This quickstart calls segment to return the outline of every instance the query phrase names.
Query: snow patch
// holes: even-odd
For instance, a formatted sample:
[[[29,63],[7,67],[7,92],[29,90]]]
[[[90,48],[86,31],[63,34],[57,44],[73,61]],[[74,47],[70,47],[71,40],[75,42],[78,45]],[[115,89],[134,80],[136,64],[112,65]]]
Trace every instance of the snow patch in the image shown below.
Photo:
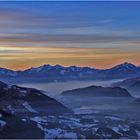
[[[6,125],[6,122],[2,120],[0,120],[1,129],[2,128]]]
[[[48,122],[46,120],[40,117],[37,116],[30,119],[38,123],[44,122]]]
[[[29,104],[28,102],[24,102],[22,105],[29,111],[35,113],[37,113],[37,111],[32,108]]]
[[[105,119],[109,119],[117,121],[122,121],[124,120],[118,117],[112,116],[105,116]]]
[[[46,129],[46,133],[47,131],[45,139],[46,137],[47,139],[50,138],[52,139],[53,138],[65,138],[76,139],[77,138],[77,134],[73,132],[69,132],[65,130],[63,130],[59,128],[56,128],[52,129]]]
[[[57,137],[59,138],[63,138],[72,139],[76,139],[77,138],[77,134],[73,132],[64,132],[64,134],[61,134]]]
[[[7,107],[7,111],[8,109],[13,115],[16,111],[17,110],[10,105]]]
[[[138,136],[138,139],[140,139],[140,133],[137,129],[136,132]]]
[[[22,119],[22,121],[26,122],[27,120],[26,119]]]

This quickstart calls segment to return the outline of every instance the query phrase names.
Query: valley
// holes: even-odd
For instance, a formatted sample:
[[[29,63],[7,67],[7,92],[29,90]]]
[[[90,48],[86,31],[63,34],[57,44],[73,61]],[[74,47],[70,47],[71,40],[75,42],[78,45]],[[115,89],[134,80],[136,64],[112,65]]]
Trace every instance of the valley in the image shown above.
[[[136,139],[140,138],[140,113],[139,109],[140,99],[136,97],[134,92],[129,90],[123,85],[125,80],[124,76],[123,78],[106,79],[90,80],[89,79],[85,80],[70,80],[66,81],[44,82],[31,81],[27,82],[17,83],[17,81],[9,81],[8,84],[0,82],[0,109],[5,112],[19,119],[18,126],[20,123],[34,128],[31,132],[39,131],[35,136],[32,136],[27,133],[25,138],[61,138],[86,139],[90,138],[97,139],[119,139],[123,138],[132,139]],[[12,125],[9,121],[5,120],[5,116],[1,115],[4,116],[0,119],[2,139],[5,135],[5,130],[10,131],[7,127],[7,125]],[[15,134],[13,135],[9,134],[6,138],[11,138],[9,137],[17,138],[19,137],[24,138],[22,133],[20,133],[19,136]],[[14,130],[16,133],[17,129]]]

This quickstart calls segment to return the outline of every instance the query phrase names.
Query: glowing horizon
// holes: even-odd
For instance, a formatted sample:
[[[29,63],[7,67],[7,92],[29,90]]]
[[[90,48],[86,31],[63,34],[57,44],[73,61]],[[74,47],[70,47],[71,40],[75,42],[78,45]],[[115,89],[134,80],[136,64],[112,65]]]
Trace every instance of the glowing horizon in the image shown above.
[[[49,64],[54,65],[59,64],[65,66],[69,66],[73,65],[80,66],[87,66],[101,69],[108,68],[113,66],[124,62],[128,62],[132,63],[136,65],[140,65],[140,29],[139,31],[140,20],[139,16],[140,14],[139,5],[140,7],[140,2],[0,2],[0,67],[8,68],[15,70],[21,70],[42,65],[43,64]]]

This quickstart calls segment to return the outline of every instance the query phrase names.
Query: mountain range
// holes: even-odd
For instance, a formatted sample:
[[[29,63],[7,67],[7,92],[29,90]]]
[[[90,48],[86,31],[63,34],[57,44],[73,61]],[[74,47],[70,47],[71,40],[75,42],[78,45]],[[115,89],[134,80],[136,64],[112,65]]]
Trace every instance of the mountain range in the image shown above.
[[[137,77],[140,73],[140,66],[136,66],[133,64],[125,62],[125,63],[120,64],[108,69],[99,69],[87,67],[82,67],[72,66],[66,67],[59,65],[57,65],[53,66],[48,64],[37,67],[33,67],[25,70],[19,71],[14,71],[9,69],[1,68],[0,69],[0,77],[4,79],[6,78],[10,81],[16,80],[17,82],[21,81],[23,82],[42,81],[48,82],[59,81],[78,80],[84,80],[109,79],[128,78]]]
[[[140,128],[137,122],[121,119],[120,117],[108,114],[107,110],[110,110],[104,101],[104,97],[110,97],[106,99],[108,104],[118,110],[119,109],[115,107],[122,107],[119,110],[119,114],[122,110],[123,114],[127,110],[130,115],[130,109],[133,107],[133,110],[131,110],[131,114],[134,114],[136,109],[139,111],[139,108],[138,108],[140,100],[134,98],[130,95],[128,91],[123,88],[117,87],[110,87],[92,86],[80,89],[76,89],[69,91],[65,91],[65,94],[74,94],[74,99],[68,97],[68,101],[72,100],[71,104],[74,105],[78,98],[81,104],[80,106],[85,106],[83,109],[86,107],[85,101],[86,101],[85,95],[91,99],[92,106],[99,109],[99,105],[106,108],[105,113],[101,113],[97,114],[96,113],[86,114],[76,114],[72,111],[56,100],[46,95],[42,92],[36,89],[17,86],[15,85],[9,85],[5,83],[0,81],[0,139],[58,139],[91,139],[112,139],[114,138],[119,139],[123,138],[132,139],[139,139]],[[98,98],[93,99],[96,96],[100,97],[100,102],[94,102]],[[130,107],[131,108],[127,108],[130,101],[134,101]],[[78,93],[81,97],[77,98],[76,97]],[[90,103],[89,99],[87,103]],[[93,98],[90,97],[93,96]]]

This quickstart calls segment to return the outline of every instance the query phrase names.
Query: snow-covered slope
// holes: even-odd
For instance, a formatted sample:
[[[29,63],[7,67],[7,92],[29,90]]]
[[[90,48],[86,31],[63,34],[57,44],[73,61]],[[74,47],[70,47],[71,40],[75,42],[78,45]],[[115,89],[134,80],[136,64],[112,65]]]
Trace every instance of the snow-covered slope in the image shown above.
[[[0,109],[0,139],[26,139],[24,138],[32,139],[34,138],[39,139],[44,138],[44,132],[36,126],[36,123],[30,120],[23,119],[16,117],[16,116],[6,112]]]
[[[0,74],[1,78],[3,76],[17,76],[18,72],[16,71],[15,71],[8,69],[4,68],[0,68]]]
[[[130,63],[124,62],[126,63],[120,64],[118,65],[106,70],[105,71],[106,74],[115,74],[119,75],[128,74],[135,74],[140,72],[137,66],[134,65]]]
[[[51,98],[45,95],[41,92],[38,90],[32,88],[28,88],[20,87],[15,85],[11,86],[9,86],[2,82],[0,82],[0,107],[4,110],[13,114],[15,114],[19,116],[25,116],[39,114],[57,114],[70,112],[71,111],[54,99]]]
[[[9,81],[28,82],[47,82],[60,81],[79,80],[85,80],[104,79],[109,79],[124,78],[137,77],[140,73],[140,68],[130,63],[124,62],[126,63],[120,64],[109,69],[98,69],[87,67],[82,67],[72,66],[66,67],[59,65],[51,66],[53,65],[46,64],[38,67],[34,67],[21,71],[14,71],[2,68],[0,70],[0,76],[3,77],[8,77],[7,80]]]

